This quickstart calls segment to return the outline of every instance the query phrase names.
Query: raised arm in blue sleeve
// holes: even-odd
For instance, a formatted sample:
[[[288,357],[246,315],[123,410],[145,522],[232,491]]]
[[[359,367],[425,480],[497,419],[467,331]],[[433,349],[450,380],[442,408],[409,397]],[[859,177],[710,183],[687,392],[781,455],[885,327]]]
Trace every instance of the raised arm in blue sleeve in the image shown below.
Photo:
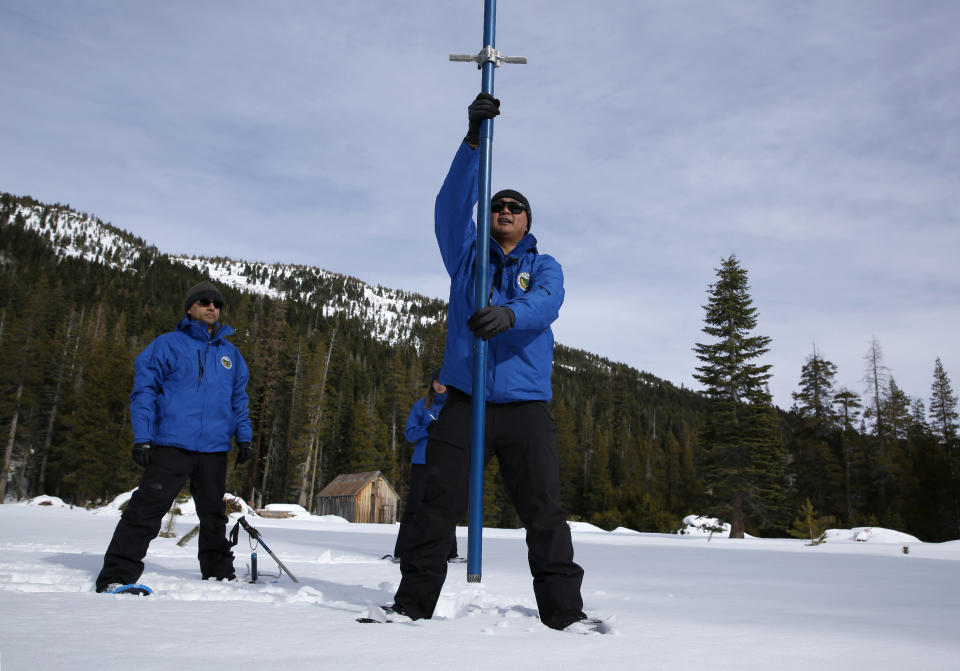
[[[462,142],[456,154],[436,200],[435,209],[435,232],[443,261],[449,275],[453,277],[471,257],[471,252],[475,245],[477,234],[476,224],[473,220],[473,211],[477,201],[478,193],[479,152],[469,146],[466,142]]]

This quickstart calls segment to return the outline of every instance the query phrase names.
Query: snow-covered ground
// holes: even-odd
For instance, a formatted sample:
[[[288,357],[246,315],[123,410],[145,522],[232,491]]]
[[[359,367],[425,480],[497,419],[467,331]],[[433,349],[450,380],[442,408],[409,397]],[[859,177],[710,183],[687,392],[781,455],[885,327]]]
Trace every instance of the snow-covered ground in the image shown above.
[[[400,577],[398,566],[379,559],[392,550],[397,526],[350,524],[339,518],[309,516],[290,506],[288,519],[246,517],[300,582],[283,577],[262,547],[259,551],[260,583],[209,583],[200,580],[194,539],[182,548],[176,541],[197,523],[188,505],[174,525],[178,538],[158,538],[151,544],[142,581],[157,590],[150,598],[96,594],[93,584],[119,513],[115,505],[96,511],[68,508],[54,498],[0,506],[0,668],[4,671],[80,670],[261,669],[289,671],[331,669],[398,671],[410,669],[571,669],[596,671],[638,669],[960,669],[960,541],[932,545],[883,529],[832,530],[827,543],[812,548],[795,539],[729,540],[717,534],[664,535],[620,530],[608,533],[583,524],[574,525],[575,558],[586,570],[583,592],[586,612],[613,622],[614,634],[581,636],[553,631],[538,623],[526,562],[522,531],[485,529],[482,584],[467,583],[464,565],[453,565],[434,620],[382,625],[356,623],[369,604],[389,604]],[[235,566],[242,577],[249,562],[249,538],[242,532]],[[466,529],[459,529],[462,549],[466,547]]]

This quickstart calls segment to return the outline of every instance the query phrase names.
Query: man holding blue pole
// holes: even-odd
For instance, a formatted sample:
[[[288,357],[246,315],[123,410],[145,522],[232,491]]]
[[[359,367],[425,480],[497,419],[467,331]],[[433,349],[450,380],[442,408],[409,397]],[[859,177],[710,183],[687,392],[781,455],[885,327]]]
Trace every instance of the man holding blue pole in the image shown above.
[[[435,230],[443,261],[451,279],[446,346],[440,381],[447,389],[447,403],[430,432],[426,454],[427,478],[425,495],[401,563],[402,579],[391,610],[414,619],[431,618],[445,580],[451,532],[466,513],[470,464],[473,374],[471,362],[476,338],[486,341],[484,464],[496,454],[505,485],[526,530],[529,563],[541,621],[556,630],[585,620],[580,591],[584,570],[574,562],[571,535],[561,503],[557,446],[549,407],[554,340],[550,326],[558,316],[564,295],[562,267],[551,256],[540,253],[530,229],[532,216],[529,200],[515,190],[500,191],[491,198],[489,261],[490,281],[488,305],[476,310],[474,278],[477,264],[477,227],[472,218],[478,195],[480,123],[499,114],[500,101],[482,92],[468,108],[469,126],[435,203]]]

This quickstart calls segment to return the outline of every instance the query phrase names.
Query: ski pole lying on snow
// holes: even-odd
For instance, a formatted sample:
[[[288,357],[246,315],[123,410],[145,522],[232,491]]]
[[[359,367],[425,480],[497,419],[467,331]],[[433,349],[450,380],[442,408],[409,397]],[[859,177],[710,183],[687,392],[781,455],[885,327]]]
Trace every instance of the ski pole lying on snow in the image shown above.
[[[267,545],[263,540],[259,531],[247,523],[245,516],[241,516],[231,531],[231,544],[236,545],[239,533],[238,530],[240,525],[276,562],[282,571],[283,571],[291,578],[293,582],[298,583],[298,580]]]

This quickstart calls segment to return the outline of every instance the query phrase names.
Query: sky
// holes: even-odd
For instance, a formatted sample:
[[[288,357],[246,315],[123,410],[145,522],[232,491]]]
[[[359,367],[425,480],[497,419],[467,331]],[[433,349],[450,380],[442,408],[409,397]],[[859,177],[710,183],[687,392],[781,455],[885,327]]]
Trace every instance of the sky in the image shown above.
[[[400,578],[399,566],[379,558],[393,549],[397,525],[351,524],[340,518],[310,516],[303,511],[285,520],[245,516],[298,582],[294,582],[257,546],[259,582],[249,583],[250,541],[241,530],[234,564],[240,582],[201,581],[194,540],[177,545],[198,521],[188,501],[172,528],[175,538],[157,538],[150,544],[141,581],[155,591],[148,597],[96,594],[93,587],[106,547],[120,514],[115,505],[91,511],[50,498],[0,505],[0,658],[4,671],[126,671],[245,669],[403,671],[434,668],[468,671],[494,669],[686,669],[806,671],[810,669],[954,670],[960,650],[960,541],[927,544],[890,529],[831,529],[827,543],[812,547],[797,539],[732,539],[695,533],[688,535],[640,533],[623,528],[609,533],[581,522],[571,524],[576,560],[584,569],[584,612],[607,622],[613,632],[585,636],[551,630],[538,621],[522,530],[485,529],[481,583],[467,583],[465,564],[452,564],[433,619],[391,624],[358,624],[370,606],[390,604]],[[466,529],[460,527],[461,547],[466,547]]]
[[[759,322],[754,334],[769,336],[774,401],[786,409],[813,348],[838,366],[836,385],[864,393],[865,355],[876,338],[890,373],[908,395],[928,401],[937,356],[955,387],[960,384],[958,256],[960,241],[960,4],[947,0],[911,4],[893,0],[831,2],[606,0],[602,3],[502,0],[498,3],[496,47],[506,56],[526,56],[529,63],[497,68],[494,91],[503,104],[494,129],[493,188],[517,188],[529,198],[540,251],[554,256],[564,268],[566,301],[554,329],[557,340],[696,390],[694,344],[710,340],[701,332],[708,289],[722,260],[734,254],[747,271]],[[467,126],[466,108],[481,86],[475,65],[449,62],[448,54],[480,52],[484,2],[293,0],[281,2],[0,0],[0,190],[71,206],[131,232],[166,252],[312,265],[388,287],[446,299],[448,284],[433,235],[433,201]]]

